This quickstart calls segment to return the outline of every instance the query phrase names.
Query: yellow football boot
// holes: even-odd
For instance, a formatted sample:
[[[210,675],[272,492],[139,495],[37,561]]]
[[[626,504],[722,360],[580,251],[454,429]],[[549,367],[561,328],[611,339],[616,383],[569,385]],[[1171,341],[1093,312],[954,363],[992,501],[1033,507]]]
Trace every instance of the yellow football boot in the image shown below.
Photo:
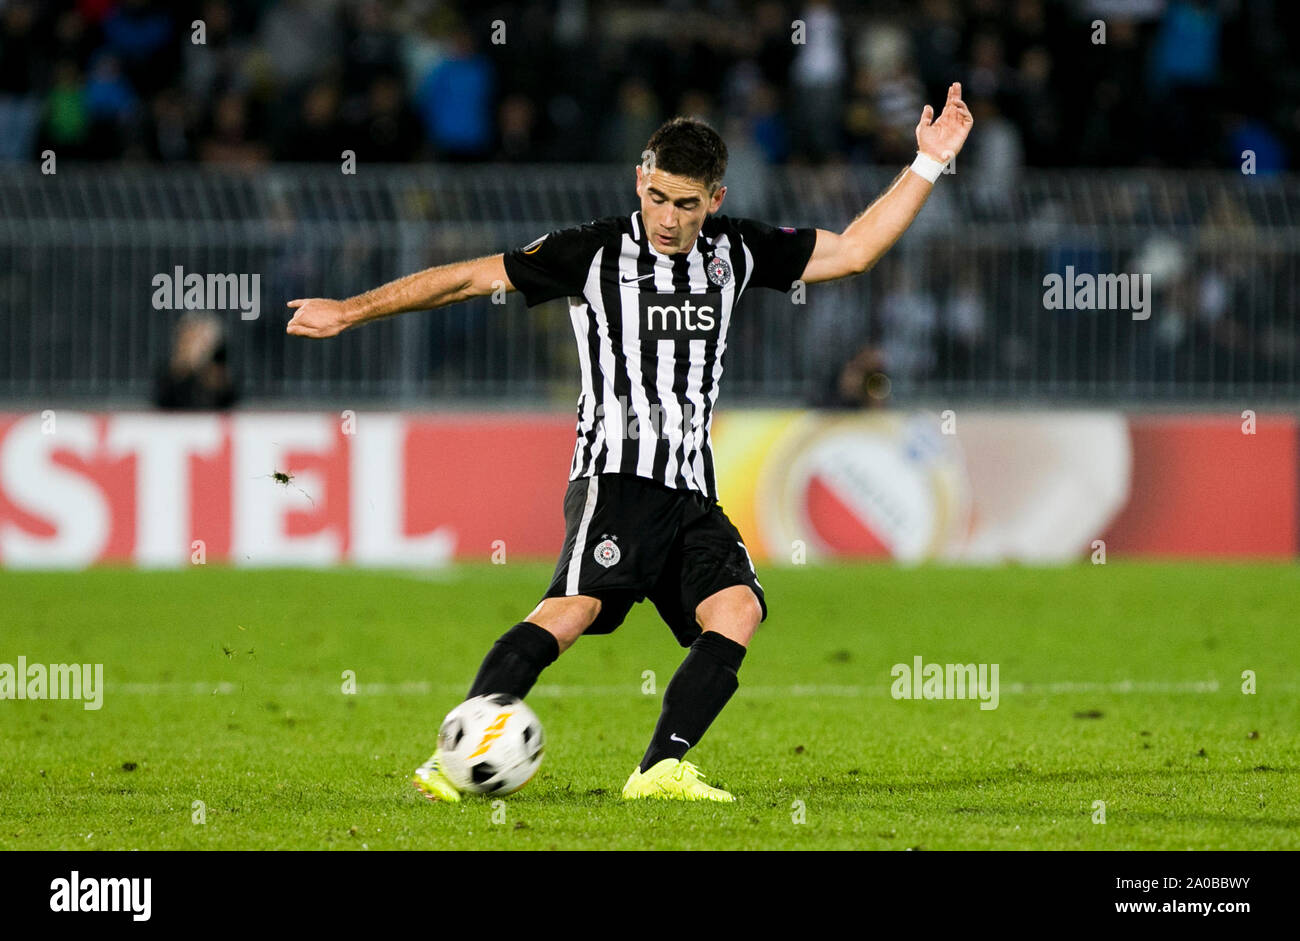
[[[442,771],[439,764],[439,753],[435,752],[433,756],[416,770],[412,779],[412,784],[427,798],[435,801],[456,802],[460,801],[460,793]]]
[[[729,792],[706,784],[699,769],[689,761],[668,758],[660,761],[644,772],[635,769],[623,788],[622,797],[629,800],[645,798],[696,801],[706,800],[732,803],[736,799]]]

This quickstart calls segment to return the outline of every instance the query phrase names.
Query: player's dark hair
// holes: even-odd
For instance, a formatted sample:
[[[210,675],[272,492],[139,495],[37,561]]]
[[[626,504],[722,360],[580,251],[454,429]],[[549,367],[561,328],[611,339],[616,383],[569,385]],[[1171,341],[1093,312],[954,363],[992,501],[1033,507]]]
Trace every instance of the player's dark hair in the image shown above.
[[[645,149],[654,155],[654,166],[666,172],[700,181],[711,192],[721,184],[726,169],[728,157],[726,145],[720,135],[705,122],[695,118],[678,116],[662,124],[649,139]]]

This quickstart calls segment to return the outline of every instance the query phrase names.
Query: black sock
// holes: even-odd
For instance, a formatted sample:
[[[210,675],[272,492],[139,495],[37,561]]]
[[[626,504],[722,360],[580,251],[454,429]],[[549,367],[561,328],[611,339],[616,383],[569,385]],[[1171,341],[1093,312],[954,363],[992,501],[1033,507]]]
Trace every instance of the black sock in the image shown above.
[[[546,630],[526,620],[517,624],[499,638],[482,662],[467,698],[497,693],[504,693],[523,699],[532,688],[543,669],[559,657],[558,640]]]
[[[674,675],[665,692],[661,714],[651,742],[640,765],[641,772],[667,758],[681,759],[690,747],[696,745],[739,686],[737,673],[746,652],[744,646],[714,631],[705,631],[694,641],[684,661]]]

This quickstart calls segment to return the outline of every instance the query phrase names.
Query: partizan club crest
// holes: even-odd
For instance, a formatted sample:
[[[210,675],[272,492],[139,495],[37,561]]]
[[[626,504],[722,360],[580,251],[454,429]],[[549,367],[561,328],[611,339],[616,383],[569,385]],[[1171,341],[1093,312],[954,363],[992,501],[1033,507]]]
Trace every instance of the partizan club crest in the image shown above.
[[[728,262],[715,256],[708,260],[705,266],[707,277],[712,284],[720,287],[725,285],[731,280],[731,270]]]
[[[595,547],[594,554],[595,561],[603,567],[608,568],[618,563],[621,557],[621,553],[616,543],[613,539],[606,537]]]

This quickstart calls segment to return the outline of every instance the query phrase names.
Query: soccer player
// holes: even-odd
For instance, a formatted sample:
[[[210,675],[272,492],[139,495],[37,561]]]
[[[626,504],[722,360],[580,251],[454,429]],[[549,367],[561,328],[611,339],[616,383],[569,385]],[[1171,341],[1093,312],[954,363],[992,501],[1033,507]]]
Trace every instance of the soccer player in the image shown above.
[[[717,214],[725,198],[726,145],[715,131],[701,121],[676,117],[654,132],[636,174],[637,212],[551,232],[514,251],[423,270],[347,300],[315,298],[292,300],[288,334],[322,339],[375,318],[447,305],[504,288],[522,292],[528,306],[567,296],[581,367],[577,436],[564,503],[566,537],[550,586],[531,613],[499,638],[484,659],[467,695],[527,696],[542,671],[581,636],[615,631],[633,604],[649,598],[688,654],[665,690],[660,717],[647,750],[623,788],[622,797],[733,801],[732,794],[707,784],[697,766],[685,759],[738,688],[737,674],[757,626],[767,615],[766,599],[741,536],[718,504],[709,431],[722,373],[728,327],[742,293],[751,286],[788,291],[796,280],[814,284],[868,271],[904,232],[925,203],[943,166],[959,152],[974,122],[955,82],[938,119],[928,104],[916,128],[917,160],[841,233],[811,228],[782,228]],[[412,781],[427,797],[448,802],[460,799],[434,754]]]

